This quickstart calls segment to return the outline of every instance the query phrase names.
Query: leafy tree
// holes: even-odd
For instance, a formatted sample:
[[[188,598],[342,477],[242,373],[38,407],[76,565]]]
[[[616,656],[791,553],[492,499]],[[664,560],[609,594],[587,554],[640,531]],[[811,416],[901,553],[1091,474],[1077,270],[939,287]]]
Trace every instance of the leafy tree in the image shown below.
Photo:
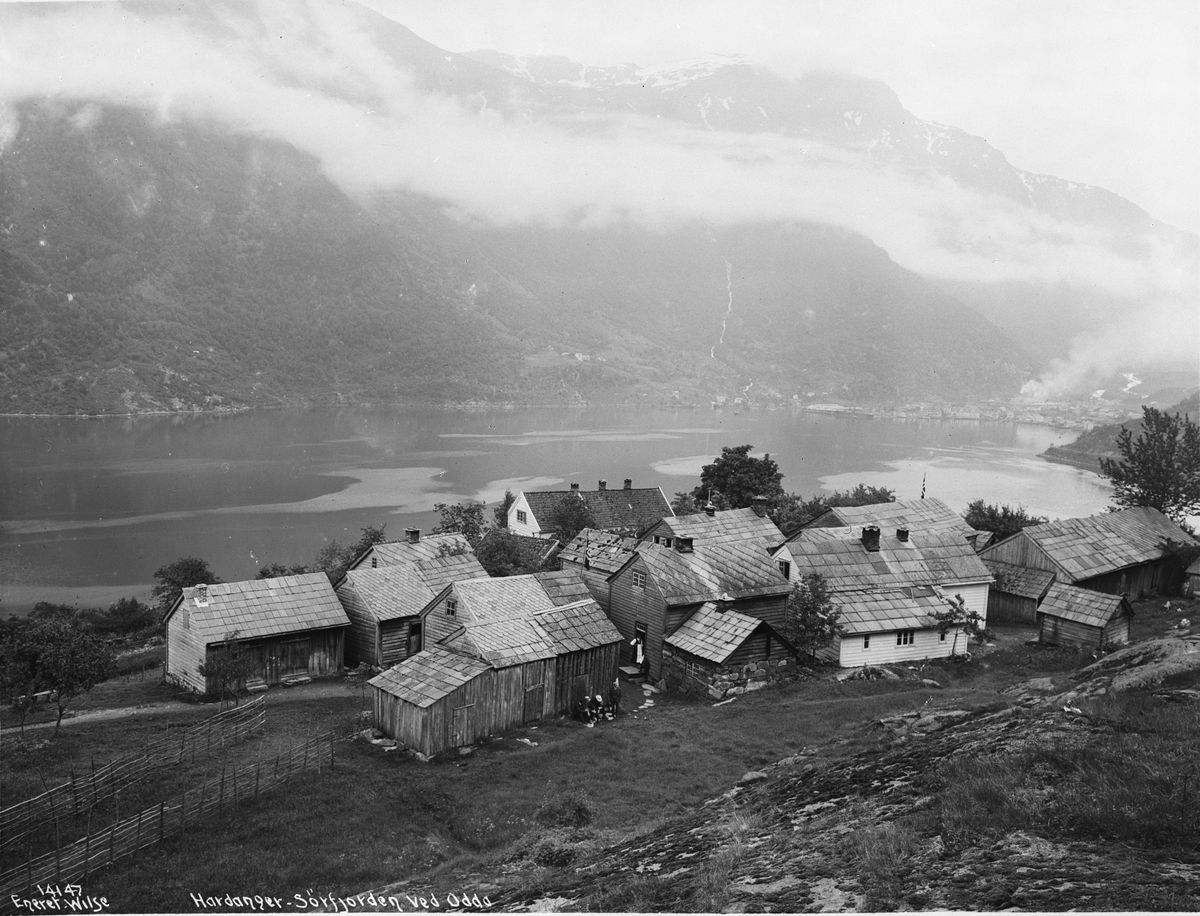
[[[78,612],[78,616],[90,623],[95,631],[100,635],[119,636],[132,636],[157,627],[160,616],[155,608],[140,601],[135,596],[120,599],[109,606],[107,610],[89,609]]]
[[[62,619],[71,619],[76,617],[80,611],[75,606],[44,601],[36,603],[29,615],[29,620]]]
[[[1122,460],[1100,458],[1101,474],[1110,480],[1113,487],[1115,508],[1154,507],[1176,522],[1183,522],[1188,515],[1200,514],[1200,426],[1187,415],[1171,414],[1149,407],[1143,407],[1141,430],[1136,440],[1129,429],[1122,429],[1116,441]]]
[[[806,653],[814,660],[820,650],[830,645],[843,631],[840,620],[841,614],[829,593],[826,581],[819,573],[811,573],[800,578],[795,584],[787,600],[785,615],[785,634],[797,649]]]
[[[1005,505],[985,504],[981,498],[971,502],[964,514],[964,518],[968,525],[977,530],[992,532],[997,541],[1011,536],[1025,527],[1046,523],[1048,518],[1031,514],[1022,506],[1012,507]]]
[[[434,508],[440,515],[441,521],[432,531],[436,534],[461,533],[472,547],[476,546],[486,532],[486,524],[484,520],[485,503],[469,501],[453,505],[441,503],[435,504]]]
[[[260,567],[255,579],[277,578],[284,576],[300,575],[313,571],[308,565],[299,564],[290,566],[278,562],[274,562]]]
[[[56,735],[66,709],[72,700],[89,691],[99,683],[113,676],[117,670],[115,654],[94,632],[86,622],[78,619],[52,618],[32,622],[29,627],[28,637],[37,648],[34,662],[37,682],[44,688],[52,691],[57,706]]]
[[[552,531],[560,543],[567,544],[583,529],[598,527],[595,517],[583,497],[567,492],[551,507],[546,520],[546,528]]]
[[[711,501],[719,510],[750,507],[755,496],[764,496],[771,505],[785,496],[781,483],[783,476],[774,460],[767,453],[761,458],[750,457],[751,444],[723,448],[720,456],[701,470],[701,483],[690,494],[700,507]]]
[[[496,528],[506,528],[508,521],[508,513],[517,498],[511,491],[506,489],[503,499],[500,502],[493,510]]]
[[[37,665],[39,646],[29,635],[30,625],[25,621],[19,625],[5,628],[3,642],[0,642],[0,694],[16,717],[23,732],[25,720],[36,704],[35,694],[43,690]]]
[[[374,545],[382,542],[386,539],[385,531],[386,525],[376,527],[370,526],[361,529],[362,533],[355,545],[343,546],[336,540],[332,540],[319,550],[308,572],[325,572],[332,583],[337,583],[345,574],[351,563]]]
[[[701,507],[693,496],[691,492],[676,492],[671,502],[671,507],[676,516],[684,516],[697,514],[702,511]]]
[[[944,635],[953,629],[952,656],[957,656],[957,639],[961,633],[969,638],[984,639],[990,635],[984,625],[983,619],[977,612],[967,609],[965,602],[961,595],[956,595],[952,598],[948,598],[944,609],[933,614],[939,634]]]
[[[245,682],[254,672],[254,661],[252,656],[244,650],[235,630],[227,635],[224,643],[221,647],[209,650],[206,661],[197,666],[201,677],[217,681],[219,696],[223,704],[226,695],[231,698],[236,707],[239,702],[239,693]]]
[[[881,504],[895,501],[895,493],[891,489],[858,483],[852,490],[836,491],[830,494],[815,494],[806,501],[797,494],[788,494],[769,508],[772,519],[784,534],[790,534],[808,521],[830,508],[836,507]]]
[[[205,560],[194,557],[183,557],[156,570],[153,575],[157,583],[151,593],[161,617],[169,611],[181,594],[183,589],[200,584],[217,584],[224,581],[215,575]]]
[[[502,577],[540,572],[548,568],[547,565],[535,561],[522,539],[506,528],[495,528],[490,530],[475,549],[476,558],[490,577]],[[544,543],[548,549],[551,542],[545,539]]]

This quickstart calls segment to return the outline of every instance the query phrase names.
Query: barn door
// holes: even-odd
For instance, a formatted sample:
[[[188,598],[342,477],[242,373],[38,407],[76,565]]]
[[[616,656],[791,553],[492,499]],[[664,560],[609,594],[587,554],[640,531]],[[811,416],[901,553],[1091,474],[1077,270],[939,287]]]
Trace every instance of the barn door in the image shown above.
[[[573,712],[581,706],[586,700],[588,695],[587,684],[587,675],[577,675],[571,679],[569,698],[570,698],[570,710]]]
[[[294,675],[308,673],[310,653],[310,641],[308,637],[301,637],[283,640],[281,645],[280,658],[280,676],[285,678]]]
[[[454,708],[452,712],[451,735],[451,747],[465,746],[471,743],[473,736],[472,726],[474,703],[465,706]]]
[[[525,688],[524,703],[524,722],[536,721],[542,717],[545,690],[544,683]]]

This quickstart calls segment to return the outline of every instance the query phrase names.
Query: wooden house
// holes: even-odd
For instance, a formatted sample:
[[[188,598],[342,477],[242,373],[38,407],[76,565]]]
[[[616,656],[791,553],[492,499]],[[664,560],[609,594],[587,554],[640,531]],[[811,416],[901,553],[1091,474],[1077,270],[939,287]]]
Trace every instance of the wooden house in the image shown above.
[[[715,700],[756,690],[795,670],[796,654],[794,647],[766,621],[731,610],[724,610],[716,602],[706,602],[663,640],[663,668],[668,686],[679,689],[685,693],[700,693]]]
[[[933,614],[947,609],[949,598],[961,597],[966,609],[987,620],[989,588],[994,578],[961,532],[948,528],[911,532],[902,528],[884,532],[873,526],[800,529],[773,554],[782,571],[794,583],[813,572],[821,575],[839,612],[845,632],[826,652],[826,657],[844,666],[889,664],[917,659],[947,656],[966,650],[966,638],[954,631],[939,634]]]
[[[562,572],[454,582],[422,613],[430,646],[373,679],[376,726],[397,740],[427,756],[542,717],[568,713],[589,693],[606,695],[616,676],[620,636],[578,578]]]
[[[862,506],[829,508],[803,524],[801,528],[860,527],[874,526],[882,530],[905,529],[914,533],[939,532],[958,532],[969,542],[977,546],[977,539],[984,533],[972,528],[963,517],[937,498],[917,498]]]
[[[487,573],[472,554],[452,554],[425,559],[406,558],[404,563],[374,567],[364,566],[351,570],[336,584],[336,593],[351,623],[346,649],[347,663],[354,666],[364,662],[375,667],[388,667],[421,650],[423,646],[421,612],[449,583],[460,579],[483,578]]]
[[[1050,645],[1073,646],[1085,649],[1124,645],[1129,642],[1129,624],[1133,611],[1128,601],[1123,595],[1111,595],[1080,587],[1055,583],[1049,589],[1039,608],[1039,641]]]
[[[459,533],[439,534],[422,536],[421,530],[416,528],[406,528],[404,538],[398,541],[381,542],[370,547],[352,562],[348,569],[373,568],[400,565],[410,565],[419,561],[452,555],[475,555],[465,536]]]
[[[784,536],[765,512],[765,500],[761,497],[756,499],[753,507],[729,510],[716,510],[710,505],[700,512],[688,515],[665,518],[650,528],[642,538],[671,547],[677,538],[691,538],[696,541],[718,538],[726,540],[744,540],[756,543],[768,551],[773,550],[784,540]]]
[[[1094,591],[1140,598],[1152,592],[1171,594],[1182,584],[1183,569],[1167,547],[1168,541],[1199,546],[1199,542],[1155,508],[1140,507],[1080,518],[1066,519],[1024,528],[1015,535],[988,546],[980,555],[987,561],[999,561],[1015,566],[1052,572],[1058,584],[1081,586]]]
[[[172,682],[202,694],[216,693],[220,685],[201,676],[199,667],[236,640],[241,651],[251,656],[253,673],[242,687],[267,686],[342,674],[345,635],[349,620],[324,572],[267,579],[186,587],[165,617],[166,639],[165,677]]]
[[[579,532],[575,538],[559,552],[558,559],[562,570],[572,572],[580,576],[587,585],[592,596],[607,614],[610,606],[608,577],[622,566],[632,555],[638,544],[637,539],[614,532],[607,532],[599,529],[585,528]]]
[[[758,538],[723,537],[717,528],[701,537],[671,535],[671,547],[666,546],[664,534],[656,544],[651,535],[641,541],[632,556],[609,577],[610,599],[609,615],[623,636],[622,665],[639,667],[654,682],[663,678],[663,641],[708,602],[714,602],[723,611],[732,611],[767,622],[776,633],[782,632],[790,587]]]
[[[634,488],[631,479],[626,478],[622,490],[609,489],[605,480],[599,481],[597,489],[588,491],[581,490],[578,483],[572,483],[569,490],[539,491],[522,491],[509,509],[507,524],[508,529],[515,534],[542,537],[554,537],[552,517],[556,508],[566,498],[580,499],[585,503],[595,521],[595,527],[636,536],[663,518],[672,516],[673,512],[660,487]]]
[[[1037,623],[1038,608],[1055,579],[1055,573],[1047,570],[1028,568],[985,557],[983,561],[996,580],[988,593],[987,620],[996,623]]]

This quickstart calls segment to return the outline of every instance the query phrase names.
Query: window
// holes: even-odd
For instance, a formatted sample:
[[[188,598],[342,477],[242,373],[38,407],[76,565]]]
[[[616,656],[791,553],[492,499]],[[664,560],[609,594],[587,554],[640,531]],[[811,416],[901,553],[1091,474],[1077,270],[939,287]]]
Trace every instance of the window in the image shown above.
[[[525,510],[517,510],[516,514],[516,518],[518,523],[523,524],[527,523],[527,514]]]
[[[378,560],[376,556],[372,554],[371,561],[371,568],[378,568]]]
[[[664,547],[671,548],[673,545],[673,539],[670,537],[664,537],[662,542]]]
[[[785,579],[790,579],[790,561],[780,560],[776,562],[779,570]]]
[[[453,597],[448,597],[446,604],[446,612],[448,616],[456,616],[457,606],[457,599]]]
[[[863,649],[870,649],[870,635],[864,635],[863,640]]]
[[[946,639],[946,633],[942,631],[939,635],[941,643],[942,641],[943,643]]]
[[[634,588],[644,589],[646,585],[646,578],[645,573],[639,570],[634,570],[632,573],[632,580]]]
[[[903,630],[897,632],[897,646],[913,645],[914,640],[914,630]]]
[[[180,607],[180,612],[182,619],[182,624],[185,629],[190,629],[190,618],[186,602]]]

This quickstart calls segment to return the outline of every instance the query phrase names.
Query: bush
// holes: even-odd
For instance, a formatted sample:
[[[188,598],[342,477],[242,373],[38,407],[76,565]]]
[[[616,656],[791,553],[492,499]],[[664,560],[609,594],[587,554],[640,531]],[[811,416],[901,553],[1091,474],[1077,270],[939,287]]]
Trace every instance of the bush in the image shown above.
[[[563,827],[576,829],[590,825],[595,820],[595,809],[591,799],[579,789],[572,788],[563,791],[541,806],[536,815],[537,822],[548,827]]]
[[[528,858],[539,865],[549,867],[557,867],[571,864],[576,858],[578,854],[578,848],[561,835],[551,834],[543,836],[537,840],[529,851]]]

